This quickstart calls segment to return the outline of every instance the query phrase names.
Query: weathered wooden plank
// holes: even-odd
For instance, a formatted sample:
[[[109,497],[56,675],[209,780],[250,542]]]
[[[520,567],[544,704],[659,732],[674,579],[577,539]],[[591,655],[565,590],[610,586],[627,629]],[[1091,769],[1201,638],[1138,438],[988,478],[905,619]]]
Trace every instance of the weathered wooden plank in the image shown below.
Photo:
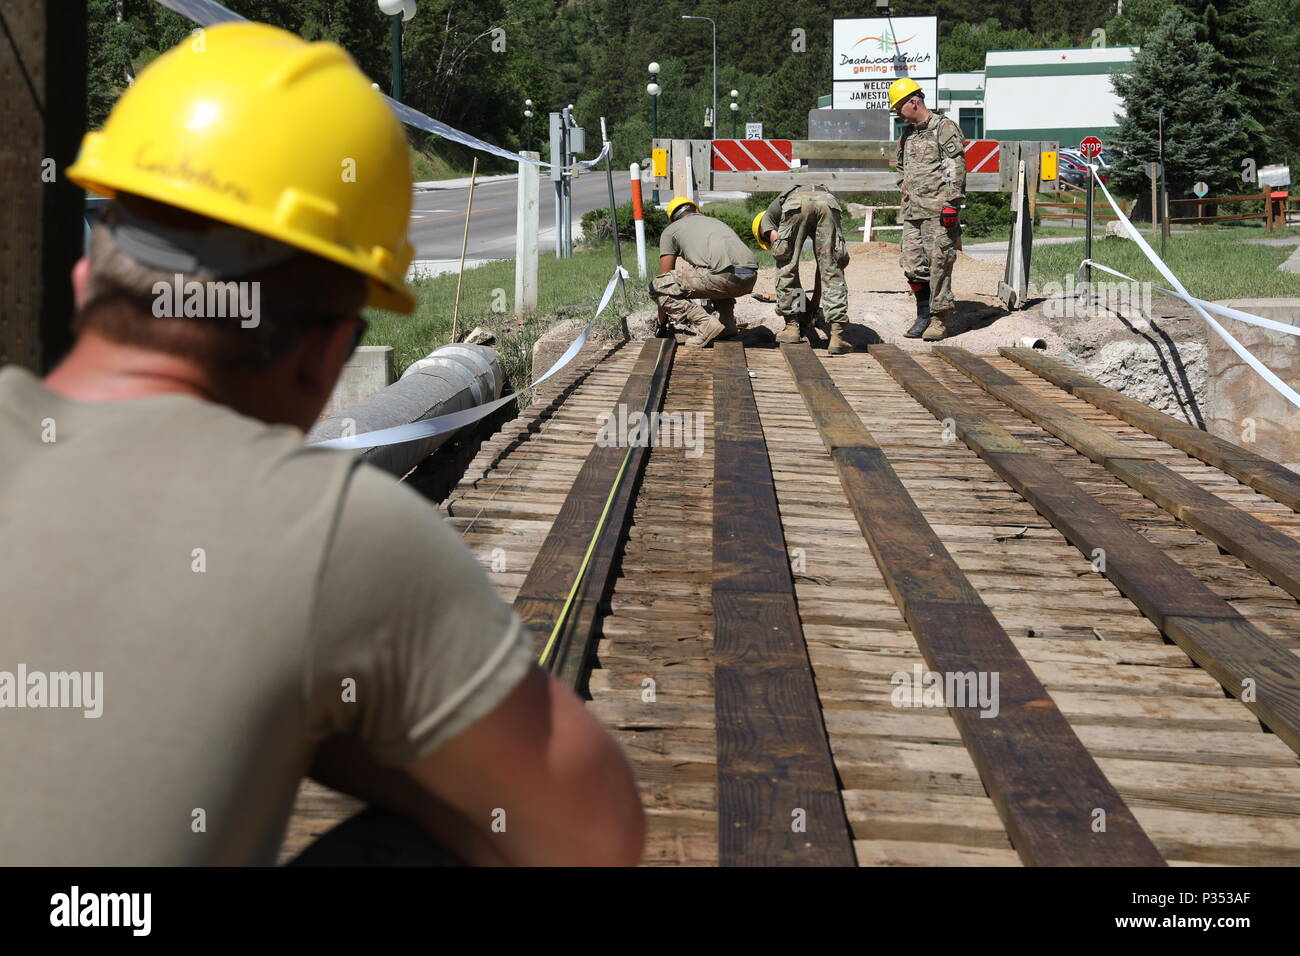
[[[626,532],[648,448],[623,445],[621,441],[616,445],[593,445],[514,599],[515,608],[537,636],[540,652],[555,631],[555,641],[545,663],[567,685],[581,690],[586,674],[586,664],[594,644],[598,607],[610,589],[613,567]],[[628,413],[657,411],[661,406],[673,360],[676,343],[665,339],[646,340],[611,413],[618,417],[620,404]],[[565,613],[565,606],[572,592],[572,600]]]
[[[714,407],[713,589],[719,860],[722,865],[854,866],[852,843],[805,645],[768,456],[741,344],[729,342],[714,345],[713,389]]]
[[[937,537],[862,423],[807,345],[781,347],[814,424],[837,422],[836,443],[830,452],[859,526],[896,601],[913,632],[930,671],[944,677],[959,675],[998,680],[998,713],[970,699],[947,701],[966,746],[1022,860],[1033,865],[1161,865],[1163,860],[1011,640]],[[1099,807],[1106,812],[1106,833],[1094,832],[1092,825]],[[850,414],[856,421],[857,444],[852,444],[844,422]]]
[[[1208,491],[1159,462],[1019,382],[972,353],[955,347],[939,347],[934,351],[993,396],[1071,446],[1253,568],[1295,597],[1300,597],[1300,542]]]
[[[811,183],[824,183],[832,192],[851,191],[897,191],[896,174],[892,171],[845,171],[805,169],[788,172],[713,172],[713,189],[724,191],[781,191],[793,186]],[[967,192],[991,191],[1001,191],[998,173],[972,173],[967,176]]]
[[[1000,354],[1081,399],[1169,444],[1221,470],[1258,491],[1300,512],[1300,475],[1278,463],[1224,439],[1214,436],[1098,383],[1085,373],[1041,352],[1023,348],[1001,348]]]
[[[1100,556],[1099,569],[1157,626],[1292,748],[1300,754],[1300,659],[1249,622],[1199,580],[1116,515],[1035,455],[991,452],[981,444],[972,427],[1000,429],[979,412],[957,403],[957,396],[942,387],[910,357],[893,345],[872,345],[870,354],[934,415],[952,415],[958,436],[1060,531],[1078,549],[1095,560]],[[1003,430],[1005,442],[1016,440]],[[949,395],[939,400],[937,388]],[[928,380],[929,389],[915,387]]]

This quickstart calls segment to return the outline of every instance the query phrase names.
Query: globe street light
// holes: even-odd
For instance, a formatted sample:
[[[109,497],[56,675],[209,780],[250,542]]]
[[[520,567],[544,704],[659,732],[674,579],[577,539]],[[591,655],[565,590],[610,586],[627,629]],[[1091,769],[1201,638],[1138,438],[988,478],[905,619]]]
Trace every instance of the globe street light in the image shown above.
[[[657,101],[662,89],[656,81],[660,68],[659,63],[652,61],[648,66],[648,70],[651,76],[651,82],[647,84],[646,91],[652,98],[652,148],[654,139],[657,139]],[[652,191],[652,202],[656,207],[660,201],[658,186]]]
[[[402,23],[413,18],[416,12],[416,0],[376,0],[381,13],[391,18],[392,58],[392,83],[391,94],[393,99],[400,102],[403,98],[402,87],[402,60],[401,55],[402,33]]]
[[[526,133],[526,150],[531,152],[531,120],[534,114],[531,108],[533,104],[531,99],[526,99],[524,112]]]
[[[732,138],[737,139],[737,120],[739,107],[737,101],[738,91],[734,89],[730,91],[731,100],[730,107],[732,116],[733,134]]]

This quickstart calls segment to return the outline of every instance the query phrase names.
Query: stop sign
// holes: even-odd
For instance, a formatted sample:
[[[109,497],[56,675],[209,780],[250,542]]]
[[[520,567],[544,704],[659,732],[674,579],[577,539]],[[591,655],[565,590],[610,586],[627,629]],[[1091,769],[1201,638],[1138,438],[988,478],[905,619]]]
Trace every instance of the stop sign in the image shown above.
[[[1098,157],[1104,148],[1102,142],[1097,136],[1088,136],[1083,139],[1080,144],[1080,150],[1086,157],[1090,159]]]

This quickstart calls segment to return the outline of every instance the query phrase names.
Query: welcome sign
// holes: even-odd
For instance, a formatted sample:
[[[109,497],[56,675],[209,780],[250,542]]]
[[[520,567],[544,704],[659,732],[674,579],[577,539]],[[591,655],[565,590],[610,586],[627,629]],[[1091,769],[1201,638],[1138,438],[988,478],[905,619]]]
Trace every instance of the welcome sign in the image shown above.
[[[884,92],[895,79],[909,76],[921,85],[931,106],[935,104],[939,71],[937,17],[899,17],[895,18],[839,19],[834,21],[832,54],[833,108],[888,108]]]

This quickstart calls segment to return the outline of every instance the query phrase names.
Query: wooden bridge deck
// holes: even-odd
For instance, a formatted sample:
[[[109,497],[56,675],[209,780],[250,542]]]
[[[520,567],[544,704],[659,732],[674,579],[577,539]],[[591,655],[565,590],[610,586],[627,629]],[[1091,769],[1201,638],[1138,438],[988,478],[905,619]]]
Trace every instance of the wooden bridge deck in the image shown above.
[[[1300,766],[1295,750],[1300,612],[1288,574],[1291,547],[1300,553],[1300,514],[1240,481],[1258,470],[1257,489],[1291,489],[1294,476],[1220,442],[1214,447],[1234,476],[1105,411],[1106,397],[1074,380],[1071,394],[1008,357],[915,353],[916,370],[887,349],[828,358],[803,346],[744,350],[734,345],[703,352],[664,348],[662,411],[703,418],[699,445],[653,446],[627,470],[636,493],[610,497],[609,519],[581,588],[601,609],[556,631],[590,630],[595,651],[570,676],[627,749],[650,817],[647,864],[1017,865],[1051,863],[1300,864]],[[558,385],[486,443],[442,508],[513,602],[544,545],[568,554],[592,537],[555,522],[595,444],[603,415],[616,405],[651,343],[584,352]],[[998,675],[999,716],[983,718],[980,706],[899,706],[907,682],[934,662],[966,659],[984,676]],[[347,813],[351,803],[307,783],[285,846],[286,856]],[[1160,475],[1159,505],[1119,476]],[[1196,529],[1210,520],[1240,536],[1221,547]],[[1213,516],[1182,509],[1181,497],[1215,495]],[[1189,438],[1127,408],[1125,414],[1187,447]],[[1045,424],[1027,418],[969,375],[972,369]],[[526,594],[562,605],[572,576],[550,575],[556,595]],[[1097,535],[1115,548],[1103,570],[1088,544]],[[1257,555],[1260,527],[1275,535],[1272,564]],[[1090,458],[1044,427],[1086,436]],[[851,411],[817,420],[808,410],[838,407],[836,393]],[[782,539],[789,564],[770,560]],[[612,470],[626,457],[602,450]],[[769,473],[775,510],[761,489]]]

